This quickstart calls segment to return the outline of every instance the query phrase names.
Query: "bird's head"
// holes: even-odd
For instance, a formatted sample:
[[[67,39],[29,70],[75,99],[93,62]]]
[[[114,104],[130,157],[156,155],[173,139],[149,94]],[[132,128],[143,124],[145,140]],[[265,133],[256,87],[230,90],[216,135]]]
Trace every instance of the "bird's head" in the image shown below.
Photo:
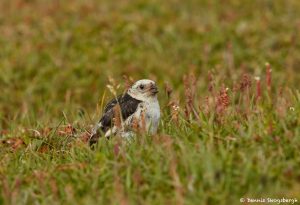
[[[158,88],[157,87],[154,81],[146,79],[144,79],[136,82],[129,88],[128,93],[130,95],[136,99],[143,101],[147,101],[155,99],[157,99]]]

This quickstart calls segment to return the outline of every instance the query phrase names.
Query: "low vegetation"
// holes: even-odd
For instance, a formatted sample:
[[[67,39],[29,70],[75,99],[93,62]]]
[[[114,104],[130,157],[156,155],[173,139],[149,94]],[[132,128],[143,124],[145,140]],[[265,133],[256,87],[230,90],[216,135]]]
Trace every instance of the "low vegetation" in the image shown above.
[[[298,67],[300,60],[299,34],[300,30],[300,4],[298,0],[276,1],[192,1],[173,0],[162,2],[155,0],[145,2],[141,0],[113,2],[105,0],[101,1],[38,1],[12,0],[0,2],[0,92],[0,204],[241,204],[240,198],[288,198],[300,200],[300,100]],[[158,135],[152,136],[140,134],[128,143],[117,136],[108,140],[103,137],[93,151],[87,143],[91,127],[99,120],[104,104],[114,95],[110,91],[123,92],[131,81],[147,77],[156,81],[160,89],[159,97],[162,114]]]

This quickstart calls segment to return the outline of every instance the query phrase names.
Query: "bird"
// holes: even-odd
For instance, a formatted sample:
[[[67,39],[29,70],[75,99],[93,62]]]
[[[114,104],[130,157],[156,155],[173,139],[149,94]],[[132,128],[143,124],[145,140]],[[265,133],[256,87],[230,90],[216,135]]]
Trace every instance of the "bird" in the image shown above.
[[[147,79],[143,79],[135,82],[125,93],[118,96],[110,100],[105,107],[102,115],[98,123],[94,127],[91,133],[89,141],[90,146],[91,146],[98,142],[99,138],[104,135],[104,137],[109,138],[115,135],[119,135],[123,137],[128,138],[134,135],[138,127],[140,131],[142,127],[146,133],[152,134],[152,135],[156,133],[158,128],[160,117],[160,107],[157,96],[159,92],[155,82],[151,80]]]

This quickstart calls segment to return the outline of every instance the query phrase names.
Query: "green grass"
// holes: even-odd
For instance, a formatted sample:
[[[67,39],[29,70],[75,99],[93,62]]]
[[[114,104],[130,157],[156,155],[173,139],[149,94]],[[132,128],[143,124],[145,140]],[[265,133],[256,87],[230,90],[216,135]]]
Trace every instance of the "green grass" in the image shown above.
[[[240,204],[240,198],[296,198],[300,201],[300,94],[299,90],[300,40],[300,0],[291,0],[197,1],[124,0],[117,2],[107,0],[93,1],[4,0],[0,2],[0,166],[0,204]],[[109,140],[102,139],[95,150],[90,150],[83,136],[100,117],[103,103],[113,96],[106,87],[111,77],[122,86],[117,92],[122,92],[124,87],[123,75],[130,76],[134,79],[149,78],[156,81],[160,89],[159,99],[162,110],[162,118],[158,134],[154,136],[139,136],[129,144],[116,137]],[[270,62],[272,69],[272,90],[267,90],[265,62]],[[255,76],[261,77],[262,97],[256,102],[257,94]],[[179,104],[178,120],[170,102]],[[173,91],[169,99],[165,91],[167,83]],[[252,83],[243,90],[239,87],[249,79]],[[230,89],[221,96],[220,92],[223,86]],[[73,130],[68,129],[67,124],[72,125]],[[189,111],[192,106],[196,112]],[[183,80],[184,74],[188,80]]]

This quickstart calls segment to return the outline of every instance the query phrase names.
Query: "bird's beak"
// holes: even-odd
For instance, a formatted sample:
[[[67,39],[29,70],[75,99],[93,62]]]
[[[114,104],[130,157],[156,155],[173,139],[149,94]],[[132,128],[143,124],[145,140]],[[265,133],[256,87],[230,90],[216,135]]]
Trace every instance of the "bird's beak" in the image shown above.
[[[156,94],[159,92],[157,87],[155,86],[157,85],[151,85],[150,90],[151,94],[155,95]]]

